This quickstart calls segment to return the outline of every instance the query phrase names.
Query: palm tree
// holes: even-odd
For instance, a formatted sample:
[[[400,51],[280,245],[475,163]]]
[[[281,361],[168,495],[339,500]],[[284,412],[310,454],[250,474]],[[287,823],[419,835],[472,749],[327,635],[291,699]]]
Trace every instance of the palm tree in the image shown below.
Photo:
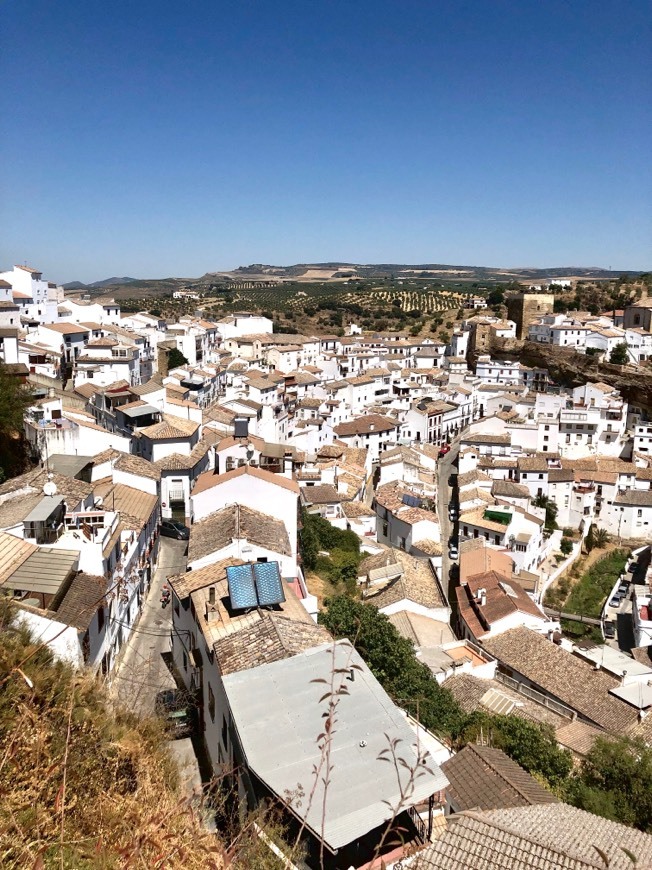
[[[593,534],[593,540],[595,548],[601,549],[605,547],[609,542],[610,538],[608,532],[604,528],[600,528],[595,530]]]

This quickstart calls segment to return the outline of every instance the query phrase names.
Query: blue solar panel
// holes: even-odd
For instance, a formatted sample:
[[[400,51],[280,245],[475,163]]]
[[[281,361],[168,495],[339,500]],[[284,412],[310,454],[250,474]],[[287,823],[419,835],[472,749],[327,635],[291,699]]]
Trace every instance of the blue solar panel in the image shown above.
[[[227,578],[232,609],[244,609],[256,607],[258,604],[258,598],[251,564],[227,567]]]
[[[420,503],[419,498],[405,493],[402,497],[402,503],[408,506],[413,507],[418,507]]]
[[[266,563],[257,563],[253,565],[253,569],[258,596],[259,605],[263,606],[277,604],[285,601],[285,597],[280,576],[278,562],[268,562]]]

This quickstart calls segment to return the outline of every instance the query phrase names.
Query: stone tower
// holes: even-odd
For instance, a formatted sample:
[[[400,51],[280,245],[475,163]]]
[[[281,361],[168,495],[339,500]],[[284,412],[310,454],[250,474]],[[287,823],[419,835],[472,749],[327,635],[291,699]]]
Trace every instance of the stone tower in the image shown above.
[[[526,339],[530,322],[544,315],[553,313],[554,299],[554,294],[532,293],[520,293],[506,298],[509,319],[516,323],[516,334],[518,339]]]

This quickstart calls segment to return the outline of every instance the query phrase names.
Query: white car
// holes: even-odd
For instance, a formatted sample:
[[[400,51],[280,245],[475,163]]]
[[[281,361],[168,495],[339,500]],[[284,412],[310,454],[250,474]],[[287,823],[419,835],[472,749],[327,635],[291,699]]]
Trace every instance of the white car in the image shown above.
[[[456,561],[459,557],[459,551],[458,546],[454,544],[449,544],[449,558]]]

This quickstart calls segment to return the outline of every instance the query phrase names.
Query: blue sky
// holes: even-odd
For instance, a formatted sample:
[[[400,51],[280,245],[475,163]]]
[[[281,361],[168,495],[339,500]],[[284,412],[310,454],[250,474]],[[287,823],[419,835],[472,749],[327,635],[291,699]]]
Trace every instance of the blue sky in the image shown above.
[[[113,275],[143,277],[192,276],[254,262],[285,264],[328,260],[521,266],[595,265],[617,269],[652,268],[652,7],[642,0],[509,0],[350,0],[163,2],[6,0],[1,6],[0,102],[4,128],[0,143],[0,268],[25,261],[42,269],[51,280],[93,280]]]

